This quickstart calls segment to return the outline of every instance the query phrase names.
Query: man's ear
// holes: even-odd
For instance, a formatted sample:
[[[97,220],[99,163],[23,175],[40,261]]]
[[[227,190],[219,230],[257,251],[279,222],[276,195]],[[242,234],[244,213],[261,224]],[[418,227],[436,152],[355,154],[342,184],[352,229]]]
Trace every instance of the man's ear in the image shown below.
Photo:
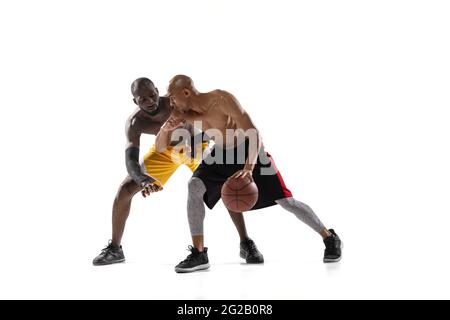
[[[184,90],[183,88],[183,93],[185,97],[189,97],[191,94],[190,90],[189,90],[185,88]]]
[[[137,106],[138,104],[135,98],[133,98],[133,101]]]

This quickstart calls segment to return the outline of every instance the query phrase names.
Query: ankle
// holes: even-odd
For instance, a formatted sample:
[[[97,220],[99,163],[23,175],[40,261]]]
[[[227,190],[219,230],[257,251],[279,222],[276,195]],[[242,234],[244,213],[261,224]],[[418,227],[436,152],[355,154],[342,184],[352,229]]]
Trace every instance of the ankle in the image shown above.
[[[196,248],[198,252],[203,252],[204,250],[204,246],[202,245],[197,245],[199,246],[194,246],[195,250]]]
[[[325,227],[320,233],[320,234],[324,240],[329,237],[333,235],[331,232],[329,232]]]
[[[118,241],[111,240],[110,245],[114,248],[120,248],[121,246],[120,242]]]

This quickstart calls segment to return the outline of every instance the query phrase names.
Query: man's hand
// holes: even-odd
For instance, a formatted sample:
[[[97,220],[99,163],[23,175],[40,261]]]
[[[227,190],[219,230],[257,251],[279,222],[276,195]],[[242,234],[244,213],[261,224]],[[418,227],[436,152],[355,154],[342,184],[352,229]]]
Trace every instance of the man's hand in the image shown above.
[[[176,112],[172,112],[172,114],[169,118],[164,124],[161,128],[161,130],[170,131],[175,130],[175,129],[183,126],[184,125],[184,121],[183,118],[182,118],[176,114],[173,114]]]
[[[186,115],[186,113],[184,112],[182,112],[176,109],[173,109],[171,113],[171,117],[172,117],[179,120],[184,120],[184,119]]]
[[[142,190],[141,193],[144,198],[148,196],[152,193],[157,192],[163,190],[163,187],[162,187],[155,183],[156,182],[160,183],[159,182],[159,181],[152,179],[153,180],[148,180],[141,183]]]
[[[254,170],[247,169],[243,168],[245,169],[240,170],[233,174],[230,178],[241,179],[245,179],[243,178],[249,177],[253,182],[252,171]]]
[[[172,111],[172,113],[165,123],[163,125],[157,135],[155,141],[156,151],[160,153],[164,152],[168,147],[171,143],[171,136],[174,130],[183,126],[185,123],[184,119],[173,114],[176,111]]]

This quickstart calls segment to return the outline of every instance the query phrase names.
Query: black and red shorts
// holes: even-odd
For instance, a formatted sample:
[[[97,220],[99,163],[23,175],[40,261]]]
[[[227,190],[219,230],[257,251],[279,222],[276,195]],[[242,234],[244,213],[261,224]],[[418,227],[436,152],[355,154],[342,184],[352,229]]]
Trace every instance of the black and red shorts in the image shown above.
[[[246,141],[244,157],[238,153],[239,146],[233,149],[223,149],[217,146],[213,147],[210,154],[205,157],[192,176],[202,180],[206,187],[206,191],[204,195],[204,202],[211,210],[221,197],[221,189],[226,180],[236,172],[243,169],[248,152],[248,141]],[[252,210],[268,207],[276,204],[275,201],[280,199],[292,197],[290,190],[286,187],[282,177],[269,153],[265,152],[264,147],[262,147],[259,153],[257,163],[253,171],[253,178],[258,188],[259,194],[258,199]]]

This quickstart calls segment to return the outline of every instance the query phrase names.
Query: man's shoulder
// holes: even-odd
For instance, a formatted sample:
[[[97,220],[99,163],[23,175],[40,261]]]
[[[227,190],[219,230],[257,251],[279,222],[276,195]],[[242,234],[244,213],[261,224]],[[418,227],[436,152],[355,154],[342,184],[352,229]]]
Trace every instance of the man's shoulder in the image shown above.
[[[127,132],[134,133],[141,133],[145,131],[147,127],[151,127],[153,123],[154,122],[148,119],[144,119],[141,110],[137,109],[127,118],[126,123],[126,128]]]
[[[127,118],[126,123],[126,127],[129,128],[136,127],[139,122],[141,122],[140,111],[141,110],[137,109]]]
[[[210,92],[209,93],[211,97],[210,102],[211,100],[211,107],[218,107],[223,108],[221,107],[226,107],[230,101],[231,100],[235,99],[233,95],[227,91],[221,89],[217,89]]]
[[[212,106],[217,108],[226,113],[233,110],[237,110],[241,107],[238,101],[234,95],[229,92],[225,90],[218,89],[213,91],[215,96],[213,100]]]

